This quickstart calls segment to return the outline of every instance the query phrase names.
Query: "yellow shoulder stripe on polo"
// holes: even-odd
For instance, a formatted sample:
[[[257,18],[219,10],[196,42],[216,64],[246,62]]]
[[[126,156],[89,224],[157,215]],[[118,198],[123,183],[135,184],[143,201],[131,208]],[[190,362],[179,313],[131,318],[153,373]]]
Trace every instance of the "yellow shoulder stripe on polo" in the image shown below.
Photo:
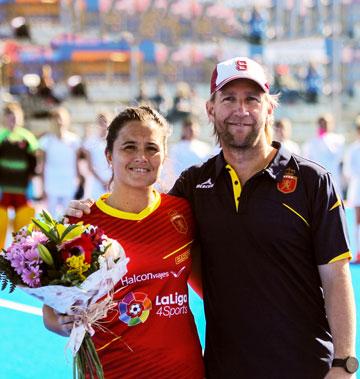
[[[338,195],[336,203],[330,208],[330,212],[331,211],[336,208],[342,205],[342,203],[340,198]]]
[[[309,228],[310,226],[307,220],[300,214],[291,207],[288,205],[284,203],[282,203],[282,205],[289,209],[291,211],[303,220],[305,224],[306,224]]]
[[[344,259],[351,259],[352,257],[352,255],[350,251],[348,251],[336,257],[329,261],[329,263],[333,263]]]

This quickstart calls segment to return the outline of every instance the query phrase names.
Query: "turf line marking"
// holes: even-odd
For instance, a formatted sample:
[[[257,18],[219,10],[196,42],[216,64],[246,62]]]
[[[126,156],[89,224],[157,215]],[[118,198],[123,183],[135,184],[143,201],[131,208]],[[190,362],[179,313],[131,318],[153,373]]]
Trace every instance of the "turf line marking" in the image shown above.
[[[1,307],[7,308],[19,311],[36,315],[42,316],[42,309],[37,307],[22,304],[11,301],[0,299],[0,307]]]

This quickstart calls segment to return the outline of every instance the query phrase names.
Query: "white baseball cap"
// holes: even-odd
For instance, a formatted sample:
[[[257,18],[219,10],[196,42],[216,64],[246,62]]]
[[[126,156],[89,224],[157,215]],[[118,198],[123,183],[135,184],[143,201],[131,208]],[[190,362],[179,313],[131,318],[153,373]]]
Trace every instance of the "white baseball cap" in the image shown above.
[[[211,95],[220,89],[226,84],[236,79],[248,79],[253,81],[257,83],[265,92],[269,93],[270,86],[267,80],[264,70],[260,64],[253,60],[249,58],[245,57],[235,57],[228,60],[218,63],[215,68],[212,74],[210,86],[210,91]]]

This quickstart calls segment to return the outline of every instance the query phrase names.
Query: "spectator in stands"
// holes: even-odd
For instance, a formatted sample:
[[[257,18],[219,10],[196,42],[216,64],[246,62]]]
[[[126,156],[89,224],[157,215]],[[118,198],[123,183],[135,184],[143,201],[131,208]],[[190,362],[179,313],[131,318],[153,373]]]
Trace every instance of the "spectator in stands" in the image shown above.
[[[283,103],[293,103],[297,101],[300,97],[299,88],[300,87],[294,75],[291,73],[289,65],[284,64],[280,64],[275,66],[274,75],[274,85],[272,88],[272,93],[281,93],[281,99]]]
[[[167,117],[170,122],[178,122],[190,116],[192,108],[191,103],[191,92],[190,87],[187,83],[183,82],[179,82],[177,85],[176,92],[173,101],[173,105]]]
[[[58,104],[60,103],[60,99],[55,95],[54,91],[54,87],[55,83],[52,74],[52,69],[50,65],[45,65],[43,66],[42,66],[40,78],[40,82],[36,89],[36,94],[40,97],[42,98],[50,104]]]
[[[343,135],[333,132],[334,128],[334,120],[332,114],[324,114],[317,119],[317,135],[306,142],[303,148],[303,155],[307,158],[325,167],[332,175],[333,179],[338,191],[343,192],[343,184],[341,166],[343,158],[345,143],[345,139]]]
[[[261,45],[264,41],[266,34],[266,21],[264,17],[261,13],[258,7],[254,6],[251,13],[250,19],[248,24],[249,30],[249,42],[256,45]]]
[[[279,142],[290,151],[293,153],[300,155],[300,148],[298,144],[290,139],[292,131],[292,125],[290,120],[286,118],[281,118],[283,119],[276,120],[274,124],[274,140],[278,141]]]
[[[344,174],[346,179],[348,183],[347,198],[347,202],[349,206],[355,208],[355,223],[356,249],[357,253],[355,259],[356,263],[360,263],[360,116],[359,114],[355,120],[355,126],[357,135],[356,139],[348,148],[345,155],[344,162]]]
[[[74,75],[70,77],[69,77],[67,82],[68,84],[69,89],[69,93],[71,97],[83,98],[86,99],[88,98],[87,91],[87,87],[85,82],[83,78],[79,75]]]
[[[165,89],[163,83],[159,82],[158,82],[156,87],[156,91],[154,95],[150,99],[151,102],[153,107],[159,112],[163,115],[167,115],[169,107],[169,106],[165,92]]]
[[[308,103],[316,104],[319,100],[319,95],[321,94],[322,90],[322,77],[316,67],[314,63],[310,62],[304,79],[305,91],[305,98]]]
[[[32,176],[35,172],[36,162],[36,156],[38,148],[38,142],[34,135],[28,130],[23,127],[24,118],[22,108],[16,103],[9,103],[4,106],[2,113],[2,126],[0,126],[0,248],[4,248],[9,221],[8,209],[15,209],[14,230],[18,230],[23,226],[29,223],[35,212],[28,199],[27,192]]]
[[[144,83],[142,81],[139,85],[139,92],[135,100],[136,105],[149,105],[151,102],[151,100],[147,93],[147,91]]]
[[[64,208],[75,195],[79,185],[80,173],[79,164],[81,156],[81,143],[79,137],[75,134],[69,131],[70,123],[70,115],[66,108],[60,107],[51,112],[51,130],[42,137],[39,142],[42,155],[42,170],[43,196],[47,201],[47,208],[54,217],[63,212]]]
[[[102,112],[97,115],[97,123],[93,134],[88,137],[84,142],[83,147],[89,170],[91,175],[86,177],[85,192],[85,197],[90,197],[96,200],[101,195],[107,191],[108,186],[111,176],[111,170],[109,166],[104,153],[106,145],[105,137],[106,137],[108,123],[112,116],[106,112]]]

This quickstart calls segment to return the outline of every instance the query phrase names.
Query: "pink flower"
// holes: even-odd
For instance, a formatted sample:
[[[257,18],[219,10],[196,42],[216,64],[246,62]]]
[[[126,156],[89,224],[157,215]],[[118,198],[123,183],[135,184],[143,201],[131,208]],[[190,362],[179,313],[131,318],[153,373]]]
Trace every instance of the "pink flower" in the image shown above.
[[[42,232],[34,231],[36,232],[32,232],[32,233],[29,237],[28,235],[27,242],[28,242],[36,245],[40,243],[44,244],[45,243],[48,241],[48,237],[44,234]]]
[[[31,265],[37,264],[41,263],[41,259],[40,259],[38,250],[35,246],[31,248],[24,252],[24,257],[28,264]]]
[[[29,268],[25,268],[22,273],[21,277],[24,283],[33,288],[38,287],[41,285],[40,278],[42,271],[41,271],[39,266],[29,266]]]

